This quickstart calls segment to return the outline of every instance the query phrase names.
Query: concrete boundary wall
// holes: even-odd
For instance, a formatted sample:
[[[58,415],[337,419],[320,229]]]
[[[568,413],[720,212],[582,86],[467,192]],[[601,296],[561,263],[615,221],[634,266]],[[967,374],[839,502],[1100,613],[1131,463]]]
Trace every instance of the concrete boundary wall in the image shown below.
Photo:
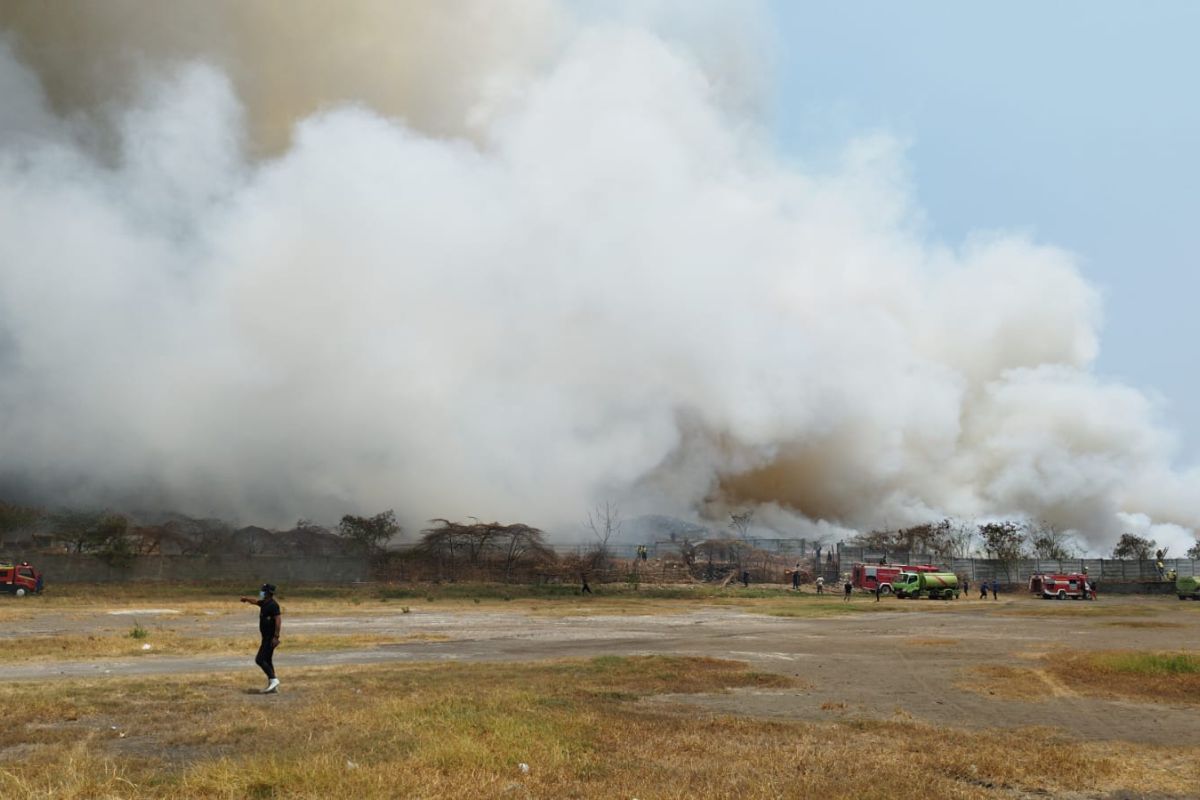
[[[100,559],[89,556],[65,555],[35,555],[27,559],[45,575],[46,586],[51,587],[56,583],[161,582],[180,583],[205,582],[244,582],[252,589],[265,582],[280,584],[297,583],[350,583],[370,580],[373,572],[366,557],[256,557],[152,556],[136,558],[127,566],[113,566]]]
[[[256,585],[266,581],[277,583],[350,583],[373,580],[375,573],[369,559],[363,556],[310,557],[300,556],[149,556],[136,558],[127,566],[115,566],[92,556],[31,554],[0,552],[0,561],[27,559],[46,575],[46,583],[165,582],[245,582]],[[1154,561],[1098,559],[1045,560],[1025,559],[1006,561],[983,559],[955,559],[940,561],[931,557],[888,553],[889,563],[936,563],[971,581],[996,580],[1007,586],[1026,585],[1031,575],[1039,573],[1087,572],[1103,590],[1118,591],[1117,585],[1137,586],[1161,581]],[[855,560],[877,564],[881,556],[849,559],[844,550],[839,562],[822,562],[820,572],[829,581],[839,580]],[[1200,562],[1184,559],[1168,559],[1163,562],[1165,571],[1175,570],[1181,576],[1200,576]]]

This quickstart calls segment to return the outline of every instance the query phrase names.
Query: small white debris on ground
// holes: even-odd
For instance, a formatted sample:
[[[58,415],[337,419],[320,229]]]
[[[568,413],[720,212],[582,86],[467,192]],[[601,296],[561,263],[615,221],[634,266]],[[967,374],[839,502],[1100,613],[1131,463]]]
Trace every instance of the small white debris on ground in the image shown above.
[[[118,616],[137,615],[160,614],[177,614],[181,613],[179,610],[166,608],[146,608],[142,609],[129,609],[111,610],[107,612],[110,615]]]

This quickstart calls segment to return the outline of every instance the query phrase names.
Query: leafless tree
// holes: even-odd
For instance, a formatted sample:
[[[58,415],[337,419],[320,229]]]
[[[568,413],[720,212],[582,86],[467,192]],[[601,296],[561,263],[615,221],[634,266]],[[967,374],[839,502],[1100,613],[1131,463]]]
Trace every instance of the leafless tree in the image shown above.
[[[437,561],[439,577],[458,578],[458,563],[465,563],[468,567],[489,569],[498,564],[502,568],[505,581],[511,580],[515,568],[524,565],[534,565],[553,561],[555,557],[552,550],[544,544],[543,531],[521,523],[506,525],[496,522],[459,523],[443,519],[434,519],[435,527],[423,530],[419,548],[427,556]]]
[[[947,532],[945,557],[954,558],[965,558],[970,555],[976,536],[976,526],[974,522],[956,521]]]
[[[1028,548],[1035,558],[1062,560],[1073,558],[1077,552],[1076,544],[1071,537],[1051,523],[1044,522],[1028,525],[1027,538]]]
[[[594,562],[595,568],[601,570],[606,569],[611,555],[609,542],[612,537],[619,535],[623,523],[621,517],[619,507],[607,499],[602,505],[598,505],[588,513],[587,525],[596,541]]]
[[[754,517],[754,511],[751,509],[738,513],[731,514],[731,526],[733,529],[743,541],[747,540],[749,531]]]
[[[524,524],[513,524],[499,528],[496,537],[500,544],[504,567],[505,581],[511,580],[513,570],[518,564],[531,562],[544,563],[555,560],[554,553],[545,545],[542,531]]]

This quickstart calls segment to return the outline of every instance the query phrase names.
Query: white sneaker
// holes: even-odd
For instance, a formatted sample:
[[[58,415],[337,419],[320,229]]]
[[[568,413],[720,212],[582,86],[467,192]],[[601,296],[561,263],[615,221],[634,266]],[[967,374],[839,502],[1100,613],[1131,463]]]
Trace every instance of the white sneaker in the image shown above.
[[[265,694],[270,693],[277,693],[280,682],[278,679],[273,678],[270,679],[266,688],[261,691]]]

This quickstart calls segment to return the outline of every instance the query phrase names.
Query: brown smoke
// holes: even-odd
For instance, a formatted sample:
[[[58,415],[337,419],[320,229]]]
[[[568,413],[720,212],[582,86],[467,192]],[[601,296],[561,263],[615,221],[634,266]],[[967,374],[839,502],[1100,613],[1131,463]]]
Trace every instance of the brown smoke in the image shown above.
[[[90,112],[123,105],[135,96],[139,77],[167,63],[196,60],[211,62],[230,76],[247,111],[253,152],[278,153],[287,147],[294,122],[335,104],[360,103],[433,135],[470,135],[495,103],[502,102],[518,78],[545,56],[559,22],[554,6],[545,0],[494,2],[443,0],[433,3],[410,3],[385,0],[255,0],[175,0],[164,4],[132,0],[65,2],[55,0],[6,0],[0,7],[0,29],[10,33],[20,58],[37,72],[55,110],[62,114]]]

